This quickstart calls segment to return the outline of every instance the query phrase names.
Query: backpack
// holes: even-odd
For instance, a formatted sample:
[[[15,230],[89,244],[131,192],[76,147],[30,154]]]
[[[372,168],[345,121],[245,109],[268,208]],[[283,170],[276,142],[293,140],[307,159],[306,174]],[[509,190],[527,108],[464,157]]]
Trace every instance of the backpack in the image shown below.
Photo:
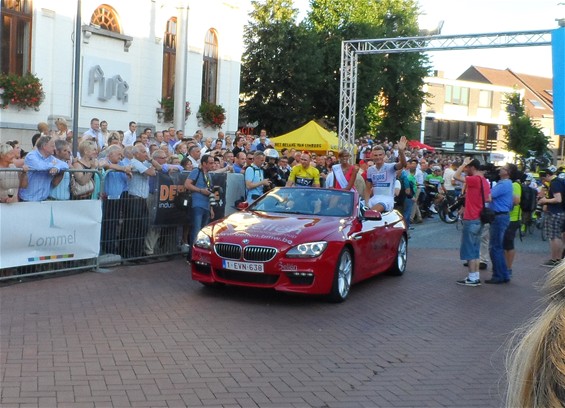
[[[523,212],[532,212],[536,209],[537,203],[537,191],[525,183],[521,183],[521,191],[520,204],[519,202],[520,207]]]

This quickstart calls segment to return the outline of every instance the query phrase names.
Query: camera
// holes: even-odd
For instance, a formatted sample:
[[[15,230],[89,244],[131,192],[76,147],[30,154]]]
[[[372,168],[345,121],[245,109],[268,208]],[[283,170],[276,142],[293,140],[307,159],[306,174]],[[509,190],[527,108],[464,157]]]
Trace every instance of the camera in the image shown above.
[[[221,205],[221,195],[223,194],[223,190],[222,187],[218,186],[214,186],[208,189],[209,190],[211,194],[208,196],[209,202],[211,206],[216,206]]]

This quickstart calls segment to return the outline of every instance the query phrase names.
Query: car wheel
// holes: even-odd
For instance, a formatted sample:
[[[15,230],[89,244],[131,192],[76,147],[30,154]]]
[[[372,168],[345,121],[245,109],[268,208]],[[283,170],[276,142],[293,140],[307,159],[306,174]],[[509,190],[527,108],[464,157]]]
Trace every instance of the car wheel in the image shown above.
[[[344,248],[341,253],[335,270],[332,288],[330,295],[330,300],[336,302],[343,302],[347,297],[349,293],[352,281],[353,267],[353,259],[350,250],[346,248]]]
[[[391,275],[399,276],[403,275],[406,269],[407,259],[407,240],[405,235],[402,235],[398,245],[396,259],[390,271]]]

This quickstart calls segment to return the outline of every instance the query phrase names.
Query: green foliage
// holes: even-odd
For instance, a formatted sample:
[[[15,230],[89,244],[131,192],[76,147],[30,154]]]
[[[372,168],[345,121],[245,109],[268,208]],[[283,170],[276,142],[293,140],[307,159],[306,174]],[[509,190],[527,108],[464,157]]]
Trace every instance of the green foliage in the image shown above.
[[[259,127],[268,129],[271,134],[282,134],[299,126],[312,118],[313,92],[318,86],[319,53],[313,35],[304,24],[296,24],[297,11],[292,8],[292,0],[268,0],[264,2],[253,1],[253,10],[250,15],[250,23],[246,26],[244,35],[245,49],[243,56],[241,82],[242,116],[249,122],[258,121]]]
[[[528,150],[536,151],[536,156],[540,156],[549,151],[548,146],[550,142],[550,138],[544,135],[539,125],[533,122],[530,116],[526,113],[524,104],[519,93],[506,94],[506,105],[510,123],[507,129],[507,140],[506,144],[509,151],[512,151],[524,157],[529,156]]]
[[[198,123],[206,127],[210,127],[214,129],[220,129],[224,123],[226,118],[225,113],[225,109],[220,105],[212,103],[206,102],[202,102],[197,113]]]
[[[174,118],[174,97],[170,96],[167,96],[162,98],[159,102],[160,105],[163,110],[163,117],[165,122],[173,122]],[[185,104],[185,120],[190,116],[191,112],[190,102],[186,101]]]
[[[358,81],[356,129],[358,134],[369,132],[394,140],[409,132],[418,118],[425,95],[422,91],[423,77],[428,74],[427,57],[419,52],[405,54],[382,54],[370,56],[360,56]],[[326,79],[325,87],[319,91],[326,95],[321,99],[327,103],[323,106],[319,106],[318,116],[337,115],[339,108],[339,72],[342,40],[358,38],[386,38],[415,36],[419,32],[417,23],[418,9],[416,2],[411,0],[365,0],[347,1],[313,0],[310,16],[311,26],[319,32],[325,53]]]
[[[279,134],[292,129],[312,119],[322,119],[336,124],[339,110],[341,43],[345,39],[403,37],[418,35],[418,9],[416,0],[311,0],[311,10],[305,22],[296,24],[296,10],[292,8],[292,0],[252,1],[253,9],[250,15],[250,21],[245,30],[241,88],[242,114],[248,122],[259,121],[259,126],[267,128],[273,134]],[[418,120],[424,96],[422,91],[423,79],[428,73],[427,60],[423,53],[360,56],[357,84],[356,129],[359,134],[369,131],[394,140],[412,130],[412,124]]]
[[[19,109],[34,108],[38,108],[44,100],[44,93],[41,82],[34,74],[29,73],[22,76],[14,74],[0,73],[0,107],[5,108],[10,104],[15,106]]]

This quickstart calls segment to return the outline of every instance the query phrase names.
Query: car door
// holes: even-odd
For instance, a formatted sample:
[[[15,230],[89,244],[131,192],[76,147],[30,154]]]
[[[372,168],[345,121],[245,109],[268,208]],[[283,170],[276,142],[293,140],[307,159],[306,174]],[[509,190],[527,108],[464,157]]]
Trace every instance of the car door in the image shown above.
[[[355,228],[350,236],[351,241],[354,248],[356,263],[356,273],[355,280],[357,281],[364,278],[378,273],[390,263],[389,257],[387,255],[387,247],[388,227],[383,220],[368,220],[360,217]]]

